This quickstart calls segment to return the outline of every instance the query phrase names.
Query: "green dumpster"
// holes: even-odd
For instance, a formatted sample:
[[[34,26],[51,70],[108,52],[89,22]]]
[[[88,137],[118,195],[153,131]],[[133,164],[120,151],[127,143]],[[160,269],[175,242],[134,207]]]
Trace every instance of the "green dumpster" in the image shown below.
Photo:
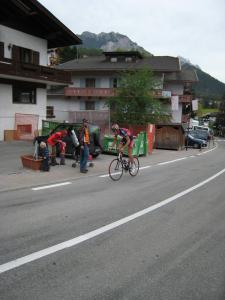
[[[132,154],[138,156],[142,155],[146,156],[147,154],[148,148],[148,144],[147,139],[146,132],[141,132],[135,137],[134,138],[134,146],[132,150]],[[112,144],[114,140],[114,136],[105,135],[103,141],[103,146],[104,152],[108,153],[115,154],[117,153],[116,146],[112,147],[114,148],[110,150]],[[120,142],[121,138],[118,135],[117,143],[117,147]],[[125,155],[128,155],[128,152],[127,147],[124,152]]]
[[[56,121],[42,120],[42,135],[48,135],[51,131],[52,130],[58,125],[62,122]]]

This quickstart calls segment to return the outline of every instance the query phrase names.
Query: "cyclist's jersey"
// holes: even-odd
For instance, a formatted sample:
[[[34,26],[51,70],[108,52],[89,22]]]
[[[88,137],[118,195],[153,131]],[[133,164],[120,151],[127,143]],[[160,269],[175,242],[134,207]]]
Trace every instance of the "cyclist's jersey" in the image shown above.
[[[127,142],[127,137],[129,137],[130,141],[128,145],[129,148],[132,148],[134,144],[133,136],[128,129],[124,128],[119,128],[115,134],[115,138],[117,138],[118,135],[122,137],[122,140],[121,138],[120,144],[121,144],[125,145]]]
[[[115,133],[116,138],[118,134],[119,135],[123,138],[126,138],[128,136],[132,141],[133,137],[133,136],[128,129],[124,128],[119,128],[116,134]]]

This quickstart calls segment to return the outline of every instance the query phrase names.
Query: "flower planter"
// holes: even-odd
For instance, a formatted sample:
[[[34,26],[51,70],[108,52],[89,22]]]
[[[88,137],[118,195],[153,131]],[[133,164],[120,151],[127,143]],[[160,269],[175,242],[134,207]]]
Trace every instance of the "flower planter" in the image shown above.
[[[35,160],[32,155],[23,155],[22,157],[21,155],[21,160],[24,168],[28,168],[34,170],[40,170],[41,165],[42,161],[42,159],[39,159]]]

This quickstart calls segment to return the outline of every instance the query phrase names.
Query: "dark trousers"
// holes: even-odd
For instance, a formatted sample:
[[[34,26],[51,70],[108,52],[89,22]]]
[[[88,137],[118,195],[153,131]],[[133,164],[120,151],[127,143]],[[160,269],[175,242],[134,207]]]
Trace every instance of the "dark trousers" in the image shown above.
[[[49,171],[50,170],[49,159],[50,158],[47,158],[43,159],[43,160],[41,164],[41,171]]]

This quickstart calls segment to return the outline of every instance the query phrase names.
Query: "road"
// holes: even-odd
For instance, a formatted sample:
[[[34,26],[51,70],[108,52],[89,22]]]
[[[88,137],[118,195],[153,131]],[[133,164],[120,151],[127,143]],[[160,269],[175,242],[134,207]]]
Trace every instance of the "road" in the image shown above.
[[[46,189],[34,190],[30,188],[0,193],[0,299],[46,300],[57,299],[105,299],[204,300],[225,300],[225,147],[225,143],[219,142],[216,149],[203,155],[195,155],[188,158],[143,169],[137,177],[132,178],[127,174],[118,182],[114,182],[107,177],[83,177],[65,185]]]

